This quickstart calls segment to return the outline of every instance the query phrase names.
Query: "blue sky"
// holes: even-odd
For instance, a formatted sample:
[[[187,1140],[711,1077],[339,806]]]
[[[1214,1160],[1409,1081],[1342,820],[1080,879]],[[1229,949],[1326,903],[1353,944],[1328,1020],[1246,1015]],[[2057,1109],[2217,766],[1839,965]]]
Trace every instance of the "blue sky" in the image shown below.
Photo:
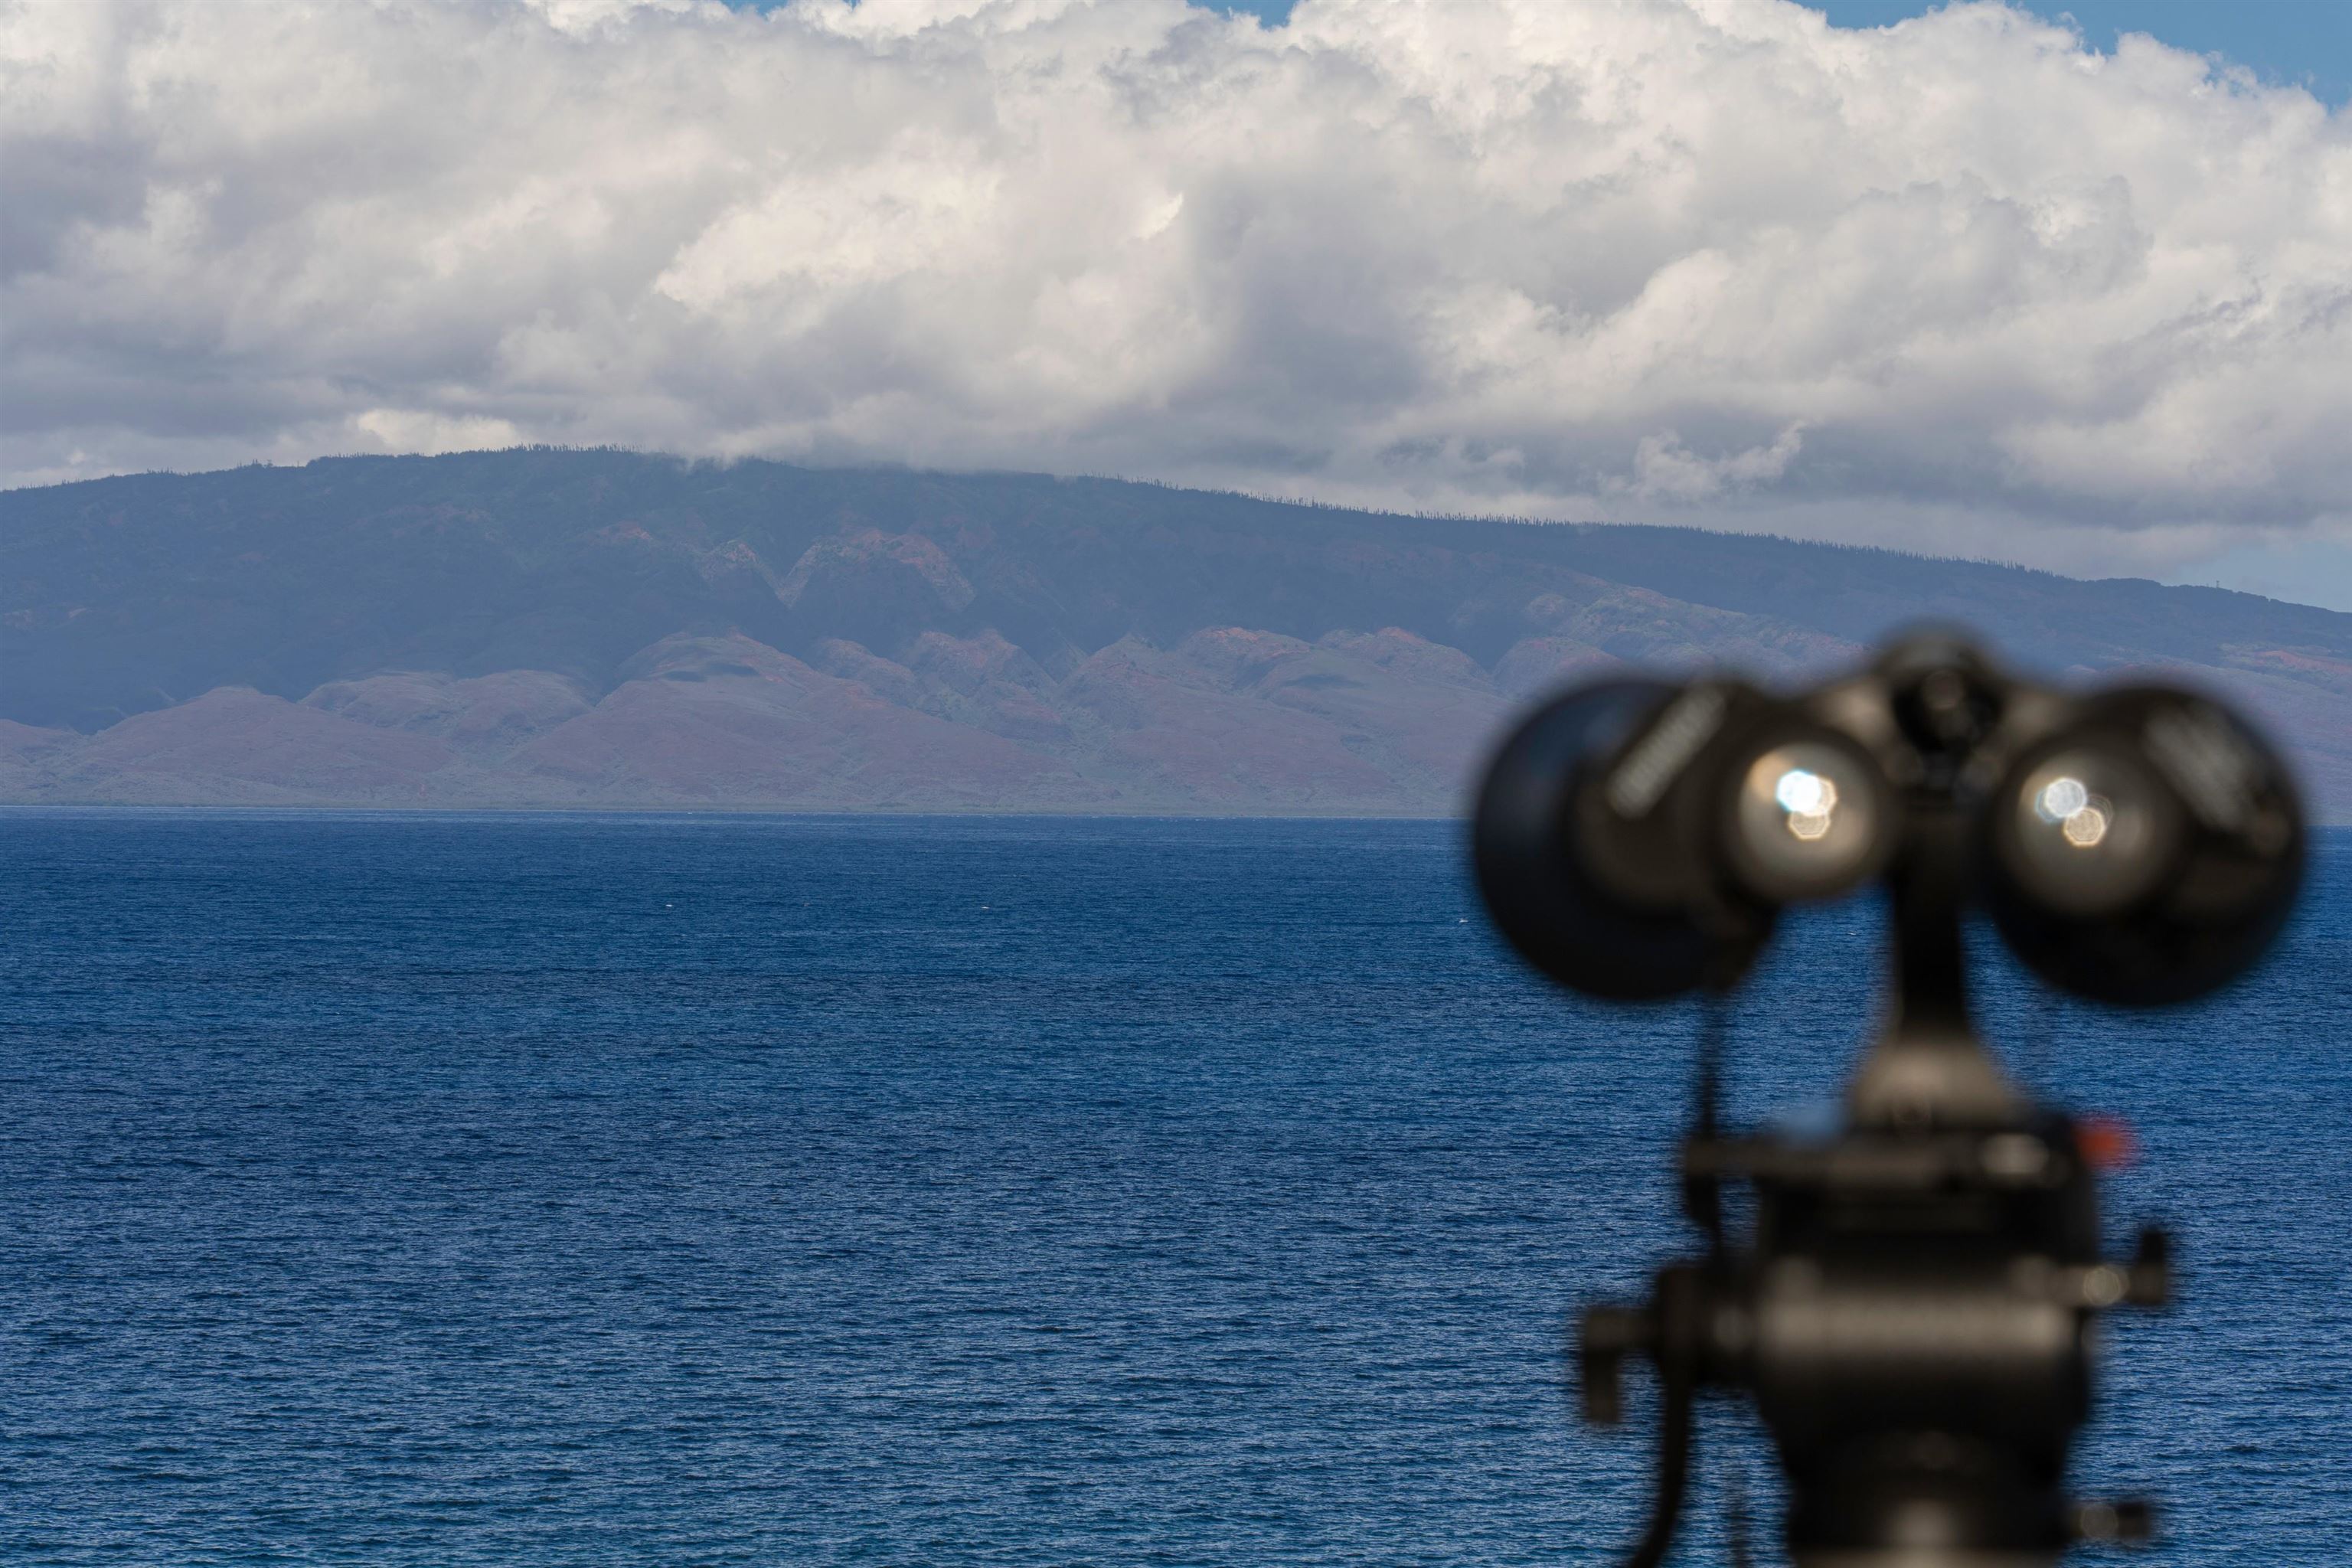
[[[2352,92],[2352,5],[2344,0],[2074,0],[2066,5],[2033,0],[2022,7],[2052,19],[2071,16],[2091,44],[2111,52],[2120,32],[2143,32],[2179,47],[2223,56],[2270,81],[2307,87],[2325,101],[2341,105]],[[1838,0],[1819,6],[1839,26],[1879,26],[1918,14],[1928,7],[1901,0]]]
[[[2352,99],[2352,0],[2078,0],[2058,5],[2047,0],[2021,0],[2020,7],[2053,19],[2070,16],[2091,44],[2107,53],[2122,32],[2146,33],[2175,47],[2223,56],[2269,81],[2304,86],[2333,106]],[[1935,8],[1916,0],[1829,0],[1811,8],[1825,12],[1832,25],[1846,27],[1880,27]],[[1237,0],[1223,9],[1250,13],[1276,24],[1288,17],[1294,0]]]

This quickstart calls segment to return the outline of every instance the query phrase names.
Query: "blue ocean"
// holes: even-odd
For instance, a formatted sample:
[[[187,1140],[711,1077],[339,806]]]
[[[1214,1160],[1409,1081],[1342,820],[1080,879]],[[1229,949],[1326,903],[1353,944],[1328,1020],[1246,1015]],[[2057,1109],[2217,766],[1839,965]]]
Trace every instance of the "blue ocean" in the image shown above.
[[[1646,1269],[1693,1240],[1675,1217],[1667,1161],[1685,1101],[1694,1015],[1580,1004],[1524,973],[1482,923],[1455,823],[385,815],[13,814],[0,820],[0,1553],[8,1563],[1604,1564],[1631,1539],[1646,1490],[1644,1433],[1581,1428],[1560,1389],[1560,1321],[1580,1300],[1639,1292]],[[2159,1499],[2168,1564],[2339,1564],[2352,1547],[2352,837],[2323,837],[2310,896],[2281,958],[2223,999],[2177,1015],[2120,1016],[2050,999],[1980,940],[1980,1012],[2019,1075],[2072,1105],[2126,1118],[2142,1152],[2111,1189],[2116,1240],[2145,1217],[2177,1227],[2183,1299],[2169,1313],[2116,1315],[2081,1489]],[[1865,901],[1789,921],[1736,1014],[1730,1100],[1743,1120],[1827,1100],[1873,1015],[1880,912]],[[1775,1498],[1757,1436],[1726,1406],[1707,1411],[1685,1563],[1723,1561],[1725,1492],[1740,1488],[1763,1539]]]

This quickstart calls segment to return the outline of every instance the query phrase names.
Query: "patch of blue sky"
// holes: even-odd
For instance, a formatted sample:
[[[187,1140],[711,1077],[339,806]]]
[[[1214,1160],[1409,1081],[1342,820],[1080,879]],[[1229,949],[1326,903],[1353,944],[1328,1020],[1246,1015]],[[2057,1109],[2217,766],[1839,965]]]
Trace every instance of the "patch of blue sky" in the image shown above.
[[[2144,33],[2173,47],[2220,58],[2251,70],[2265,83],[2302,86],[2331,107],[2341,108],[2352,98],[2352,0],[2011,0],[2017,7],[2053,20],[2070,19],[2091,47],[2111,53],[2123,33]],[[1811,7],[1824,12],[1833,26],[1856,28],[1885,26],[1940,7],[1919,0],[1822,0]],[[1296,0],[1214,0],[1213,9],[1255,15],[1272,26],[1286,23]]]
[[[2352,101],[2352,0],[2009,0],[2011,5],[2046,18],[2070,22],[2094,48],[2111,53],[2125,33],[2145,33],[2166,44],[2246,68],[2266,84],[2301,86],[2334,109]],[[1813,4],[1836,27],[1861,28],[1885,26],[1940,7],[1925,0],[1818,0]],[[1213,10],[1255,16],[1272,27],[1286,24],[1297,0],[1194,0]],[[740,8],[772,10],[782,0],[727,0]]]
[[[2247,68],[2266,84],[2301,86],[2333,109],[2352,101],[2352,0],[2007,0],[2017,8],[2074,26],[2089,46],[2110,54],[2124,33],[2145,33],[2171,47],[2187,49]],[[1883,27],[1942,7],[1927,0],[1814,0],[1811,7],[1824,13],[1833,26],[1853,28]],[[1269,27],[1286,26],[1298,0],[1193,0],[1212,10],[1255,16]],[[786,0],[726,0],[738,9],[772,10]]]

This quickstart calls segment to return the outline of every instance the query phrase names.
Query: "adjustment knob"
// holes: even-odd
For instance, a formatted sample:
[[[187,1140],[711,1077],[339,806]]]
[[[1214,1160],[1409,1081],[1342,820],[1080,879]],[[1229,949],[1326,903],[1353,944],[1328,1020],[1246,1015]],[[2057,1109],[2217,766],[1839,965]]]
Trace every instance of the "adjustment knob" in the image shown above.
[[[2155,1533],[2155,1509],[2149,1501],[2140,1499],[2083,1501],[2073,1506],[2069,1515],[2069,1532],[2074,1541],[2126,1544],[2145,1544],[2153,1541]]]
[[[1623,1420],[1622,1367],[1627,1354],[1654,1353],[1657,1338],[1654,1315],[1647,1310],[1599,1305],[1584,1311],[1578,1336],[1578,1383],[1584,1420],[1595,1426],[1616,1426]]]
[[[2133,1306],[2161,1307],[2170,1302],[2172,1285],[2169,1237],[2164,1229],[2149,1225],[2139,1231],[2136,1254],[2127,1270],[2128,1284],[2124,1299]]]

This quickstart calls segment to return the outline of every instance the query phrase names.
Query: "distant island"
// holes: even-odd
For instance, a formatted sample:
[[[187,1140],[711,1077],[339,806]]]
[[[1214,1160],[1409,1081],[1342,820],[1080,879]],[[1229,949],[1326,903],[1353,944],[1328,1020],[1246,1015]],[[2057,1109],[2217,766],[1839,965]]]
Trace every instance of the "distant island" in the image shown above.
[[[0,493],[0,803],[1412,815],[1451,814],[1505,716],[1534,693],[1592,669],[1725,664],[1769,679],[1834,667],[1889,627],[1929,617],[1972,624],[2021,664],[2084,679],[2151,666],[2244,699],[2298,755],[2317,816],[2352,820],[2352,615],[2230,593],[1686,529],[1404,517],[1110,480],[696,463],[624,451],[521,450],[135,476]]]

